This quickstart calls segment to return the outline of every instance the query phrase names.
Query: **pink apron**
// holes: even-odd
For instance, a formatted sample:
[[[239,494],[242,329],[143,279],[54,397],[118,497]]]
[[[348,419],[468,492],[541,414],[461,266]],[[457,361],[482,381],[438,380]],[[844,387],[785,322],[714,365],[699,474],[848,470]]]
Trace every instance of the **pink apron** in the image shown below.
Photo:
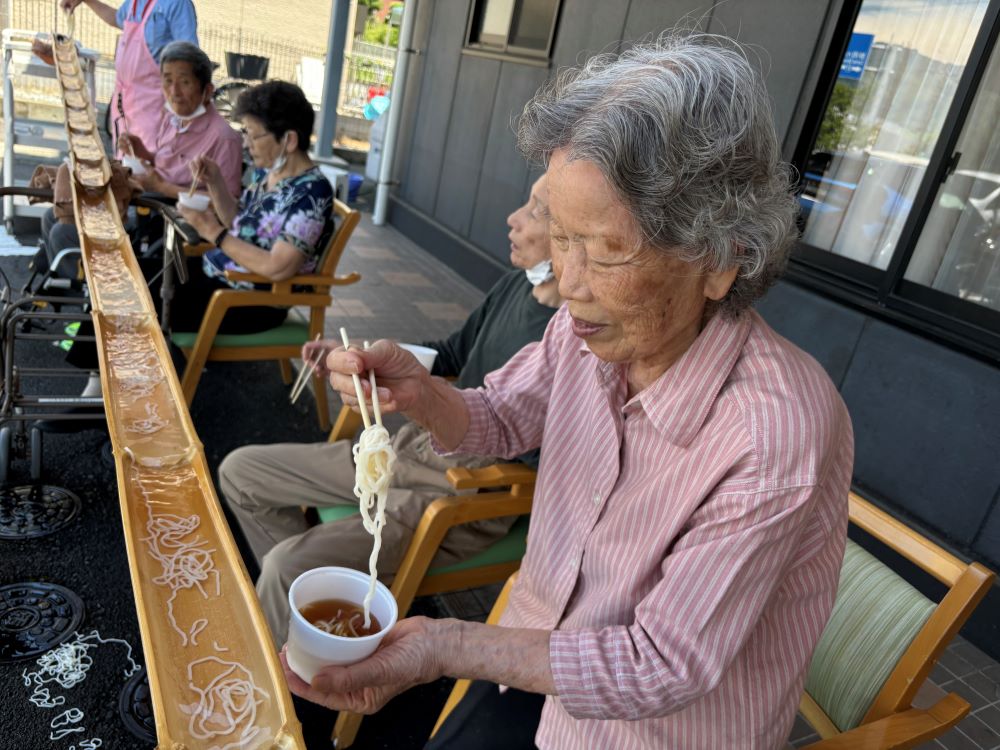
[[[156,0],[149,0],[143,11],[140,22],[125,20],[115,60],[116,76],[115,88],[111,103],[113,123],[119,116],[118,107],[119,95],[130,133],[139,137],[148,149],[153,150],[161,119],[164,115],[164,96],[162,91],[159,67],[149,51],[145,38],[145,26]],[[137,0],[133,0],[130,17],[135,18]],[[119,121],[115,130],[124,132],[124,123]],[[116,152],[119,132],[115,132]]]

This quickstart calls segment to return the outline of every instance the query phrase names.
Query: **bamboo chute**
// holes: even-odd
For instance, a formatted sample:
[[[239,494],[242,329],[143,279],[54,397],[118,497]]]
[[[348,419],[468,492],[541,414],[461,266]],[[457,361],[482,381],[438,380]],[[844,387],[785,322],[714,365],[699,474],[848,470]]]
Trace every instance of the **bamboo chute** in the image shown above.
[[[304,743],[270,633],[217,499],[201,445],[192,424],[150,296],[108,184],[112,172],[97,131],[95,113],[83,83],[75,44],[68,38],[56,36],[54,47],[69,140],[75,215],[92,302],[104,398],[115,463],[128,558],[160,749],[168,750],[203,748],[259,750],[304,748]]]

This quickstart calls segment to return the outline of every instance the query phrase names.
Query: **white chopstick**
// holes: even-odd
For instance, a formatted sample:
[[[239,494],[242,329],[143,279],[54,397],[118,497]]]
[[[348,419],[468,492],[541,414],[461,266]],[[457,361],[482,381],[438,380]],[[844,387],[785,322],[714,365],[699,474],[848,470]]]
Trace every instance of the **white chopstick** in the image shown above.
[[[304,390],[309,378],[315,371],[318,365],[318,360],[311,362],[304,358],[303,365],[291,390],[290,395],[290,400],[293,405]],[[318,341],[322,334],[317,334],[313,341]]]
[[[362,385],[358,374],[354,373],[352,377],[355,388],[361,414],[365,429],[371,428],[371,422],[368,413]],[[350,346],[348,337],[345,328],[341,326],[340,332],[345,350]]]
[[[380,405],[378,397],[374,371],[372,368],[369,372],[369,378],[372,391],[372,405],[376,424],[382,427],[382,421]],[[365,350],[369,349],[369,342],[365,341],[364,346]]]

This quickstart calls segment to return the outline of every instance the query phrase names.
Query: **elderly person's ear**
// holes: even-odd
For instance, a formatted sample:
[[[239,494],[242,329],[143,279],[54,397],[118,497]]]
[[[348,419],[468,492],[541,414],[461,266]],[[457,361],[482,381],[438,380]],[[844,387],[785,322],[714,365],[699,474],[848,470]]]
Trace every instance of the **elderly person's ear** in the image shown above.
[[[707,298],[716,301],[722,300],[728,293],[734,282],[739,270],[737,266],[733,266],[732,268],[718,271],[711,271],[706,274],[704,293]]]

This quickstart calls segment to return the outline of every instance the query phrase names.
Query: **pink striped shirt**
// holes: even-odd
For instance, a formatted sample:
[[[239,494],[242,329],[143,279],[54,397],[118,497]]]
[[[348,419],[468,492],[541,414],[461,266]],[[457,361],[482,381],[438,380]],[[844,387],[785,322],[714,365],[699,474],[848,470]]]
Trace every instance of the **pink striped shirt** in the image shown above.
[[[503,369],[487,376],[485,389],[463,391],[472,418],[460,451],[511,457],[541,445],[542,453],[526,555],[502,625],[552,630],[550,659],[558,696],[547,698],[535,742],[541,748],[775,748],[783,746],[792,724],[812,652],[832,607],[844,550],[854,442],[848,413],[832,382],[816,362],[775,333],[754,311],[733,322],[714,317],[682,358],[648,388],[627,400],[624,366],[599,361],[573,333],[565,306],[552,319],[543,341],[525,347]]]

